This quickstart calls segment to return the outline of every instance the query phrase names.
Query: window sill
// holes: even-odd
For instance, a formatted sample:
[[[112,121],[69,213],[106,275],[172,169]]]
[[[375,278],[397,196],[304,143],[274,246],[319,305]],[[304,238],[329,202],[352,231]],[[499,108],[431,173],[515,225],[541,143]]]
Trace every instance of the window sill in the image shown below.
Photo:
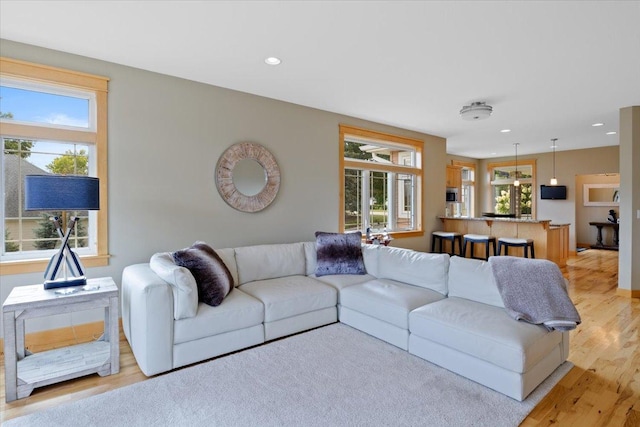
[[[8,261],[0,262],[0,275],[12,275],[30,273],[44,272],[50,259],[32,259],[30,260]],[[85,267],[97,267],[109,265],[109,261],[110,255],[95,255],[91,256],[81,257],[82,262]]]
[[[390,232],[386,233],[393,239],[398,239],[416,237],[420,237],[424,236],[424,231],[422,230],[418,230],[416,231],[406,231]],[[365,240],[366,236],[363,235],[362,239]],[[380,233],[376,232],[372,234],[378,234]]]
[[[420,230],[416,230],[416,231],[393,232],[387,233],[394,239],[415,237],[419,237],[424,236],[424,231]]]

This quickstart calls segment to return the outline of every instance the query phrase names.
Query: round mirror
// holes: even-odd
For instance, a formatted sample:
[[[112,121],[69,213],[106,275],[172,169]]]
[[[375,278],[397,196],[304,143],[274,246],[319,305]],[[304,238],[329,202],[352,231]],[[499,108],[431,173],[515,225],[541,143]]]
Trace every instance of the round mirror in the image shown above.
[[[228,148],[221,156],[216,167],[216,186],[220,194],[227,204],[238,210],[245,212],[257,212],[267,207],[275,198],[279,189],[280,181],[280,172],[276,161],[272,154],[263,146],[253,143],[237,143]]]
[[[246,196],[254,196],[262,191],[267,181],[266,171],[263,168],[256,160],[247,158],[238,161],[232,172],[232,181],[237,190],[242,194]]]

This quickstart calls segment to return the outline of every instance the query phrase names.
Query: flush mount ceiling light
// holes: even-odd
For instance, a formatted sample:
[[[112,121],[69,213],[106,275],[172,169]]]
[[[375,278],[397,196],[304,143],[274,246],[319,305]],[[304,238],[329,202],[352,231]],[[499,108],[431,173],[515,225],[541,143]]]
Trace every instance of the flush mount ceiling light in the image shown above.
[[[485,119],[489,117],[492,113],[492,107],[484,102],[474,102],[470,105],[464,106],[459,112],[462,119],[472,121]]]
[[[277,65],[281,64],[282,61],[279,58],[275,57],[267,57],[264,62],[269,65]]]

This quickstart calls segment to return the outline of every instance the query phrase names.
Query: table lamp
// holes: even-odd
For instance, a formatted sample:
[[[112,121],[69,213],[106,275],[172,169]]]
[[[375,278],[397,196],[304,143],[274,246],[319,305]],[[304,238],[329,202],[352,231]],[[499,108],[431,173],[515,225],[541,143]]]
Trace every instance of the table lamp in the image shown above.
[[[66,224],[66,211],[91,210],[99,210],[99,179],[93,177],[73,175],[25,175],[25,211],[62,211],[62,226],[57,217],[50,218],[54,223],[62,244],[58,252],[51,258],[44,274],[44,289],[87,285],[83,266],[77,254],[70,249],[68,242],[75,224],[80,219],[72,216]],[[62,232],[66,225],[66,233]]]

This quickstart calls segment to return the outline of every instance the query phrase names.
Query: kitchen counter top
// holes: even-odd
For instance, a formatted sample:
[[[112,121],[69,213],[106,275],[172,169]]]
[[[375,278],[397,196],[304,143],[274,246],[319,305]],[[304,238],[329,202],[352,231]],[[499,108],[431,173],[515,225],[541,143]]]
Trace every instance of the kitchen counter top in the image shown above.
[[[440,216],[439,219],[444,220],[460,220],[483,221],[491,221],[510,222],[519,223],[542,224],[547,224],[551,227],[561,227],[570,226],[570,223],[551,223],[551,220],[543,219],[545,220],[539,220],[528,218],[516,218],[494,217],[472,217],[474,218],[466,217]]]
[[[459,220],[482,221],[493,221],[506,222],[529,223],[538,223],[542,224],[552,222],[548,219],[542,220],[533,219],[529,218],[519,218],[497,217],[463,217],[443,216],[438,217],[442,220]]]

